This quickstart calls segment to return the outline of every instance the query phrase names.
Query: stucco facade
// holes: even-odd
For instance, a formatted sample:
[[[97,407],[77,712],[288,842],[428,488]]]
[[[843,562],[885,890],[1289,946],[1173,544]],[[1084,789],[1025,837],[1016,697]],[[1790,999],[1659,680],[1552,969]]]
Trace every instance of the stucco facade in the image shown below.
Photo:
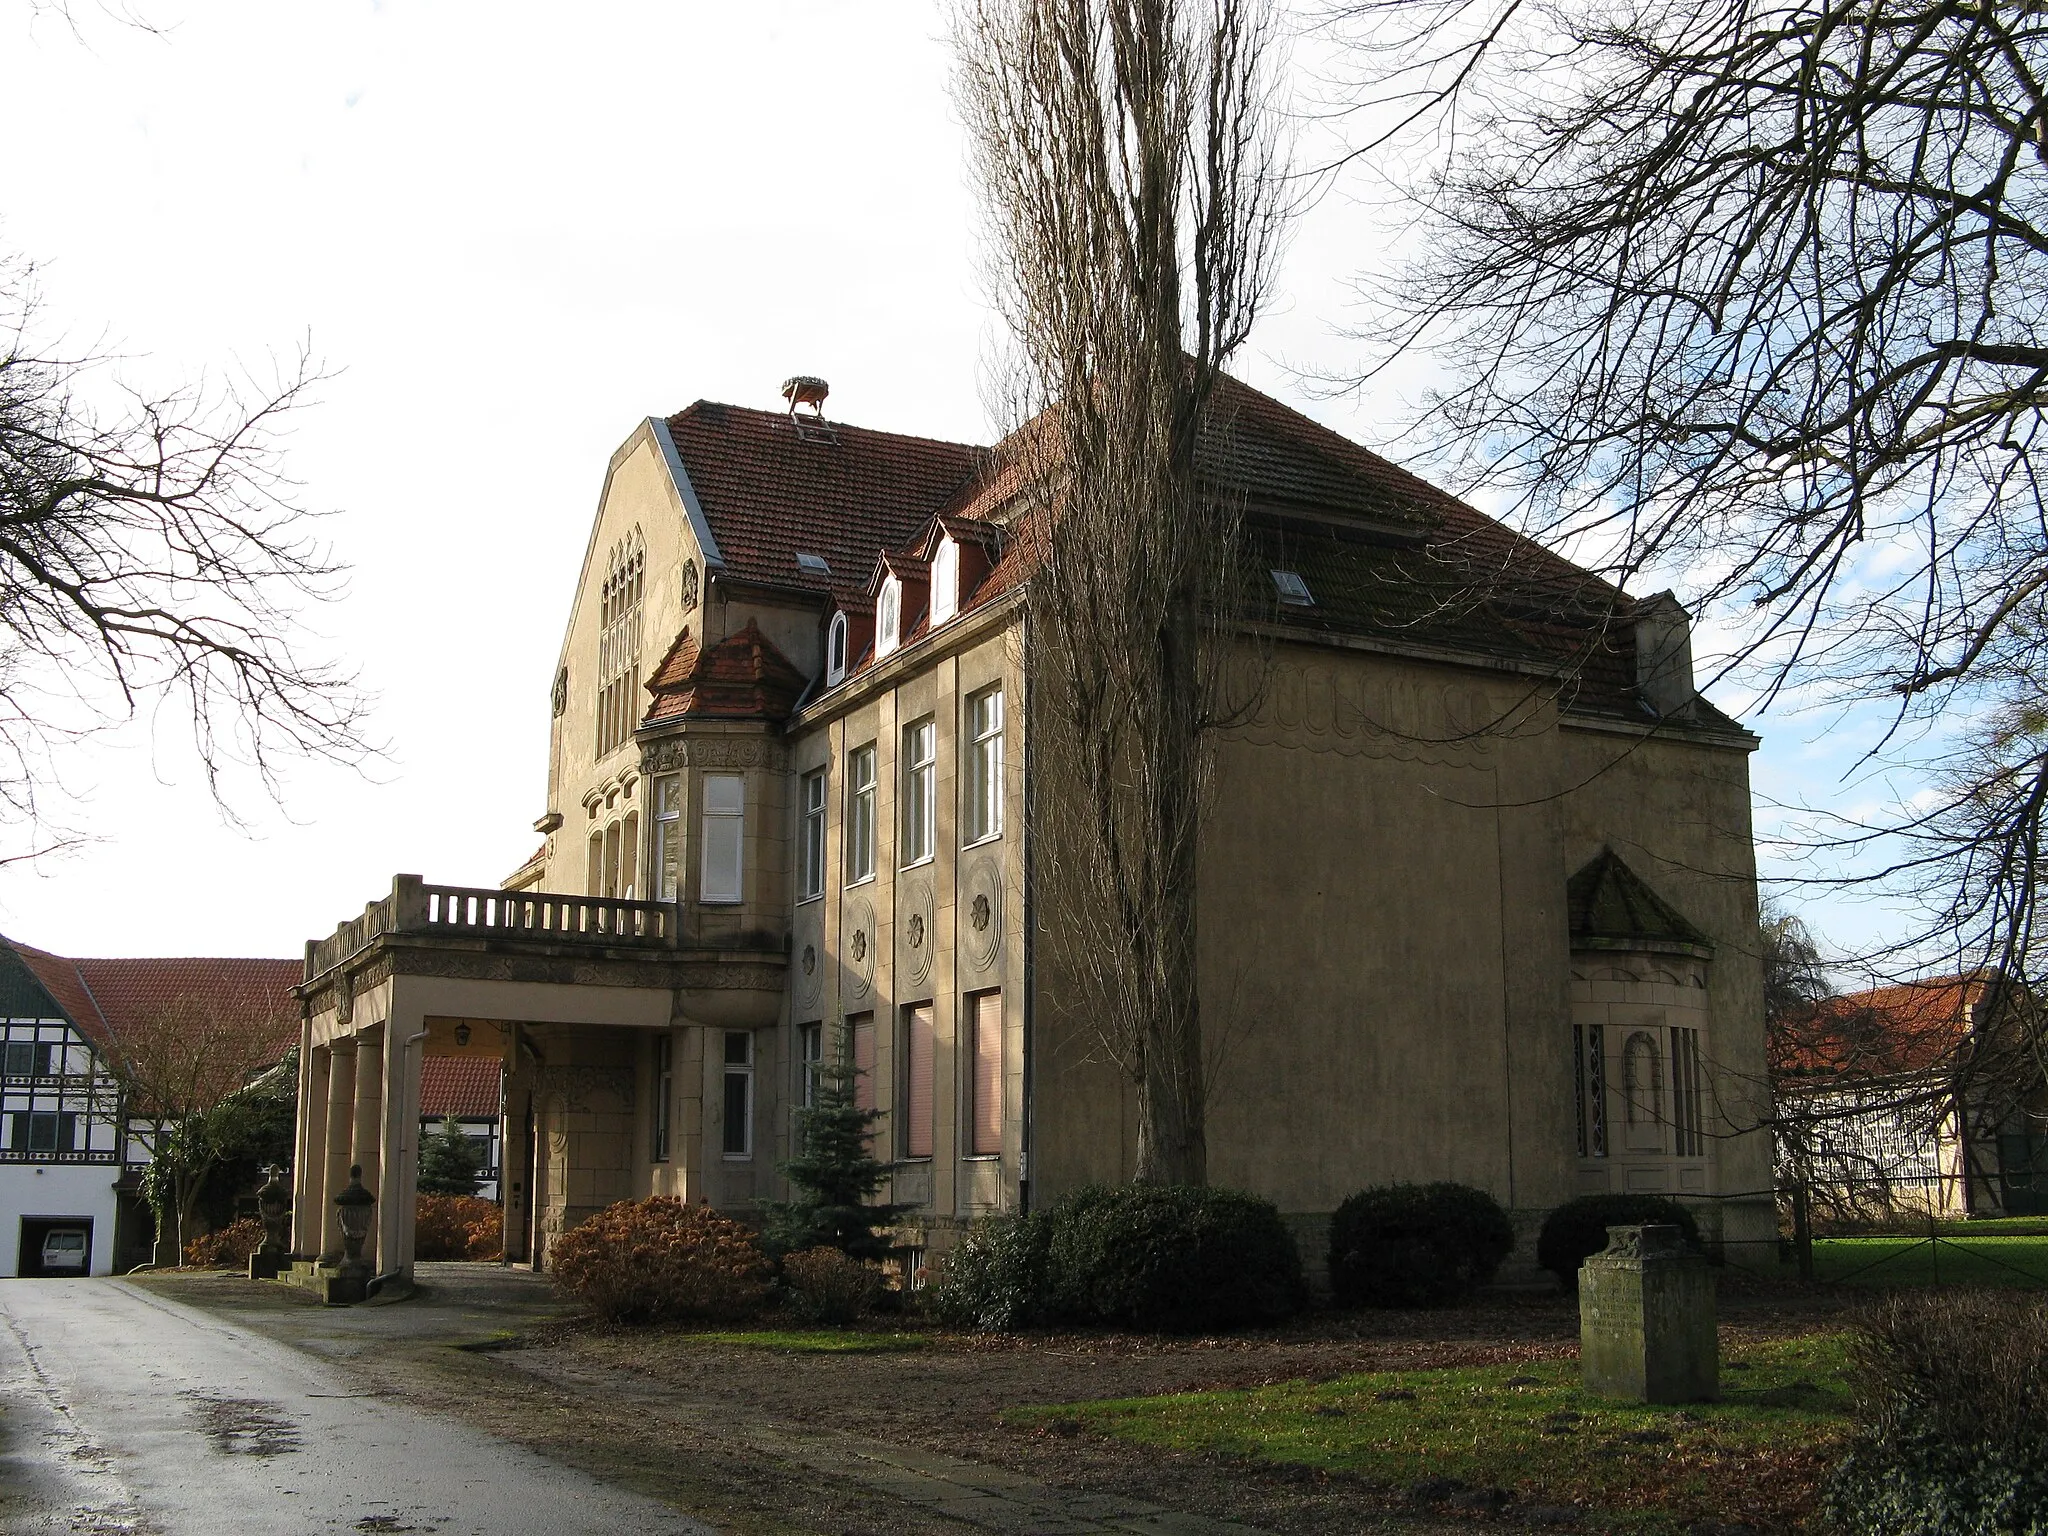
[[[352,1162],[381,1180],[380,1266],[407,1269],[420,1054],[495,1053],[505,1068],[504,1181],[510,1256],[542,1263],[549,1240],[608,1201],[662,1192],[746,1213],[785,1193],[777,1171],[820,1054],[852,1058],[896,1169],[885,1198],[914,1207],[905,1245],[943,1246],[968,1221],[1131,1171],[1132,1098],[1059,975],[1060,889],[1032,857],[1028,592],[1001,453],[705,403],[639,427],[610,461],[554,679],[543,843],[498,893],[431,887],[411,878],[308,953],[305,1106],[300,1212],[320,1211]],[[1288,606],[1245,634],[1259,708],[1218,740],[1213,809],[1200,851],[1200,978],[1215,1088],[1208,1111],[1211,1179],[1273,1198],[1307,1230],[1354,1189],[1391,1180],[1453,1179],[1485,1187],[1527,1220],[1586,1188],[1656,1188],[1700,1201],[1707,1226],[1748,1240],[1770,1224],[1768,1146],[1747,1130],[1764,1077],[1745,732],[1693,693],[1683,614],[1666,598],[1633,602],[1270,401],[1242,390],[1238,434],[1286,471],[1255,507],[1256,561],[1306,572]],[[1516,573],[1478,602],[1443,598],[1461,580],[1449,550],[1490,539]],[[301,1251],[334,1253],[332,1225],[301,1214]],[[1574,904],[1574,877],[1605,870],[1605,895]],[[1662,913],[1640,932],[1587,914]]]

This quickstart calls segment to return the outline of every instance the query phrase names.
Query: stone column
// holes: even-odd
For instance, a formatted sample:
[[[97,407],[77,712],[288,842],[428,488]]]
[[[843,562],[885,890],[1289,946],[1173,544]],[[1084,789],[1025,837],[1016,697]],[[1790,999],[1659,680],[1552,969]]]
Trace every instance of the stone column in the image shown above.
[[[359,1037],[355,1066],[355,1084],[350,1163],[361,1166],[363,1186],[374,1194],[380,1191],[381,1144],[384,1070],[383,1052],[384,1030],[367,1030]],[[363,1258],[377,1268],[382,1257],[374,1226],[365,1244]]]
[[[402,1005],[401,982],[393,981],[394,1006],[382,1044],[382,1158],[378,1186],[378,1262],[382,1272],[411,1275],[415,1259],[415,1218],[421,1070],[424,1022]]]
[[[301,1038],[307,1043],[302,1055],[296,1150],[294,1170],[293,1254],[299,1257],[314,1257],[323,1251],[327,1161],[326,1151],[327,1112],[332,1056],[329,1047],[311,1047],[308,1035]]]
[[[321,1261],[338,1264],[343,1254],[342,1236],[332,1197],[348,1184],[352,1152],[357,1041],[352,1037],[336,1039],[330,1047],[329,1089],[324,1129],[325,1157],[325,1180],[320,1203]]]

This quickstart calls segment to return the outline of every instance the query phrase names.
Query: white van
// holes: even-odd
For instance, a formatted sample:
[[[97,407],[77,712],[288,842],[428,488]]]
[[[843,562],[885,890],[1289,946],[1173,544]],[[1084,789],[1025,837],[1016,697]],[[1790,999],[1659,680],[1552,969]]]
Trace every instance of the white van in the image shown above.
[[[89,1232],[83,1227],[55,1227],[46,1232],[42,1243],[41,1267],[46,1276],[83,1275],[90,1271]]]

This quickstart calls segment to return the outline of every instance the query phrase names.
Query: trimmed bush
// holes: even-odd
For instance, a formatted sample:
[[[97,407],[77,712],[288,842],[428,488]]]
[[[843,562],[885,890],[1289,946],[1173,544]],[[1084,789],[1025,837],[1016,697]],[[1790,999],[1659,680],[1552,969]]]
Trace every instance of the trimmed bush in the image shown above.
[[[1491,1279],[1516,1242],[1512,1222],[1498,1203],[1486,1192],[1453,1182],[1378,1186],[1350,1196],[1332,1216],[1328,1270],[1336,1300],[1342,1306],[1425,1307],[1458,1303]]]
[[[750,1228],[671,1196],[610,1205],[559,1237],[547,1255],[556,1285],[608,1322],[649,1322],[685,1318],[732,1320],[757,1312],[767,1293],[770,1266]]]
[[[1170,1332],[1208,1331],[1281,1321],[1299,1311],[1307,1297],[1298,1249],[1274,1204],[1238,1191],[1202,1187],[1129,1185],[1084,1187],[1046,1209],[1038,1218],[1046,1225],[1044,1309],[1049,1320]]]
[[[194,1239],[185,1248],[184,1263],[190,1267],[233,1269],[244,1268],[250,1255],[262,1246],[265,1239],[265,1230],[261,1221],[253,1217],[244,1217],[222,1228]]]
[[[1045,1247],[1048,1230],[1040,1215],[1030,1217],[996,1216],[979,1221],[936,1265],[923,1293],[924,1305],[940,1320],[953,1326],[996,1331],[1014,1331],[1040,1321],[1043,1311]]]
[[[787,1255],[781,1265],[784,1294],[791,1312],[809,1321],[832,1324],[849,1323],[873,1310],[883,1285],[882,1274],[874,1267],[851,1258],[837,1248],[822,1246]]]
[[[415,1232],[415,1258],[421,1261],[489,1260],[499,1257],[502,1251],[503,1210],[492,1201],[474,1196],[421,1194],[416,1197]]]
[[[1556,1275],[1566,1290],[1576,1292],[1578,1271],[1586,1258],[1607,1248],[1607,1226],[1664,1224],[1680,1226],[1686,1243],[1697,1251],[1702,1247],[1695,1218],[1682,1204],[1661,1195],[1633,1193],[1609,1193],[1580,1196],[1551,1211],[1539,1233],[1538,1265]]]
[[[2048,1531],[2048,1303],[2003,1292],[1896,1292],[1860,1318],[1852,1341],[1850,1377],[1858,1421],[1848,1452],[1823,1490],[1821,1503],[1826,1519],[1843,1532],[1886,1532],[1890,1536],[2037,1536]]]

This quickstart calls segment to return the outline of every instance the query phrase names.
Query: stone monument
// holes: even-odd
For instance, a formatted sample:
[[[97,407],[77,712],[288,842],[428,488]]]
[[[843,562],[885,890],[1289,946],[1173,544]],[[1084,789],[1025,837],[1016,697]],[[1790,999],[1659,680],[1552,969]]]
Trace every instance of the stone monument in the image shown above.
[[[364,1248],[374,1220],[375,1196],[363,1186],[361,1165],[353,1165],[350,1170],[350,1183],[333,1198],[343,1244],[343,1258],[337,1269],[325,1278],[323,1299],[330,1305],[360,1302],[366,1299],[374,1267],[364,1256]]]
[[[1686,1245],[1676,1225],[1610,1226],[1608,1249],[1587,1258],[1579,1274],[1582,1379],[1585,1390],[1599,1397],[1653,1403],[1680,1403],[1713,1400],[1718,1392],[1718,1354],[1713,1283],[1704,1258]]]
[[[261,1246],[248,1257],[248,1277],[252,1279],[277,1279],[289,1259],[292,1195],[281,1179],[282,1170],[274,1163],[266,1167],[267,1182],[257,1192],[258,1211],[265,1231],[265,1238]]]

